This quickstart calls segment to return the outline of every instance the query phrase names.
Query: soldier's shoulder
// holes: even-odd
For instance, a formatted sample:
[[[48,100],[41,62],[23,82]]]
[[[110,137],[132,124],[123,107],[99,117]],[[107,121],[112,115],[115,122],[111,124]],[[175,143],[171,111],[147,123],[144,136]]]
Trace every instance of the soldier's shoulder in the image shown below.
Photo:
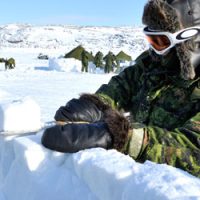
[[[137,63],[144,62],[151,60],[151,58],[148,50],[147,50],[143,52],[136,58],[135,62]]]
[[[145,65],[147,68],[147,66],[152,60],[149,54],[149,51],[148,50],[143,52],[131,63],[131,65],[125,69],[128,69],[126,70],[130,69],[135,68],[133,69],[137,68],[141,68],[142,66],[142,69]]]

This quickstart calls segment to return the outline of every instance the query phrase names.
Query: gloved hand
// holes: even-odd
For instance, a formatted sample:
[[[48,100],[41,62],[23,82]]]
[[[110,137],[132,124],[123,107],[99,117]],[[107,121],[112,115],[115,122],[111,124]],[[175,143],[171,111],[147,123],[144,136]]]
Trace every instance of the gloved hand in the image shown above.
[[[68,152],[75,152],[82,149],[94,147],[102,147],[106,148],[111,147],[120,150],[123,148],[127,140],[128,135],[129,125],[128,120],[120,113],[116,110],[112,109],[109,105],[105,104],[97,95],[85,94],[78,99],[73,99],[64,106],[59,108],[55,115],[55,120],[58,121],[70,123],[65,125],[57,125],[54,127],[49,128],[45,130],[42,140],[42,143],[47,147],[54,150]],[[83,122],[87,122],[87,124],[83,124]]]
[[[104,113],[103,113],[108,107],[108,106],[104,104],[99,100],[97,96],[93,95],[84,94],[78,99],[73,99],[68,102],[67,103],[65,106],[62,106],[57,110],[55,115],[54,118],[56,121],[67,122],[80,122],[78,121],[85,122],[94,122],[101,121],[103,118]]]
[[[102,122],[100,123],[82,124],[73,124],[59,125],[49,128],[46,129],[42,137],[42,144],[47,148],[61,152],[65,152],[72,153],[77,152],[84,149],[97,147],[101,147],[107,149],[111,148],[112,144],[112,139],[107,126],[106,123]]]

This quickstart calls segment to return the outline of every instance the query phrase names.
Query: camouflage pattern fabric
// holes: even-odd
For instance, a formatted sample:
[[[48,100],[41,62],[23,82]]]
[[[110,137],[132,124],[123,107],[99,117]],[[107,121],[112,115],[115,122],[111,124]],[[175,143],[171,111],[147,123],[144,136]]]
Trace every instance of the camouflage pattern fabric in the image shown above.
[[[81,71],[83,72],[85,72],[83,71],[88,72],[88,61],[89,59],[87,51],[83,50],[81,54],[82,67]]]
[[[113,77],[112,78],[109,83],[101,86],[96,93],[106,102],[115,108],[125,112],[131,112],[132,116],[132,124],[133,130],[130,135],[129,140],[125,146],[123,151],[131,156],[139,162],[143,162],[146,160],[150,160],[159,163],[165,163],[187,171],[195,176],[200,177],[200,79],[198,76],[192,80],[183,80],[180,76],[180,64],[176,56],[173,52],[158,62],[153,62],[148,52],[144,52],[136,61],[136,64],[127,68],[118,75]],[[147,133],[148,139],[148,144],[142,144],[143,139],[143,135],[140,137],[135,137],[134,130],[138,130],[134,123],[139,124],[143,131],[139,134]],[[141,143],[141,148],[136,146]],[[140,150],[139,151],[135,151],[134,147]],[[137,134],[142,131],[136,131]],[[133,137],[139,139],[132,139]]]
[[[114,68],[114,61],[116,60],[114,54],[111,52],[109,52],[105,57],[104,59],[106,63],[105,64],[104,72],[107,73],[113,72]]]
[[[94,63],[96,66],[97,67],[103,68],[103,53],[99,51],[98,51],[94,58]]]

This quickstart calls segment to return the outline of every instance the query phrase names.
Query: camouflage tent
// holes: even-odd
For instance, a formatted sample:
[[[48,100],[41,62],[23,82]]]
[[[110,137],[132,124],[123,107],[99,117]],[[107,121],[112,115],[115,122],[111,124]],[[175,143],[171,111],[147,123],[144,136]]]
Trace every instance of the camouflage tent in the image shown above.
[[[116,56],[117,60],[120,61],[131,61],[132,59],[132,57],[124,52],[122,51],[120,51]]]
[[[84,49],[80,44],[78,47],[77,45],[77,47],[73,49],[69,52],[65,54],[64,58],[74,58],[80,60],[81,60],[81,55]],[[94,59],[93,55],[90,53],[88,53],[89,61],[93,61]]]

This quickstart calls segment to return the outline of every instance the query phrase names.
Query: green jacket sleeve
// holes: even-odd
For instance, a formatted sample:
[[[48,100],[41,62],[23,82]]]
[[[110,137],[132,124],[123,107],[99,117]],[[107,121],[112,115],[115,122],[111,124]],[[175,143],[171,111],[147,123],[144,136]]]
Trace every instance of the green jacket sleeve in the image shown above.
[[[128,154],[133,157],[137,156],[136,160],[142,162],[146,160],[150,160],[157,163],[165,163],[184,170],[200,178],[200,113],[198,113],[185,123],[184,126],[177,128],[172,131],[167,130],[159,127],[149,126],[142,128],[133,130],[132,138],[130,138],[128,150]],[[137,137],[138,131],[142,129],[144,134],[145,131],[148,136],[148,143],[145,145],[143,141],[142,133],[140,133],[140,138]],[[137,149],[141,150],[140,151],[139,155],[135,154],[138,153]],[[137,138],[135,141],[135,136]]]
[[[123,152],[128,154],[137,161],[142,162],[146,160],[150,160],[157,163],[165,163],[184,170],[200,178],[200,100],[199,102],[200,96],[195,101],[198,105],[198,107],[194,113],[189,118],[170,129],[165,129],[164,126],[154,125],[157,123],[148,123],[145,125],[138,123],[137,125],[133,124],[127,142],[124,147]],[[146,53],[145,53],[140,56],[135,65],[126,69],[117,76],[113,77],[109,83],[101,87],[96,93],[115,108],[128,112],[133,107],[135,102],[133,98],[136,95],[141,92],[141,87],[143,82],[142,77],[143,72],[147,69],[149,58]],[[146,135],[148,141],[144,143]]]
[[[127,70],[124,70],[123,72],[116,76],[113,76],[109,82],[108,84],[104,84],[97,90],[96,94],[97,94],[105,101],[114,108],[120,109],[121,108],[126,108],[128,105],[129,100],[128,97],[131,97],[131,93],[130,88],[129,81],[128,81],[130,77],[127,76]]]
[[[143,63],[136,62],[136,64],[127,68],[117,75],[112,77],[108,84],[103,84],[96,92],[103,100],[107,101],[108,104],[112,105],[113,108],[117,108],[119,110],[123,108],[123,110],[128,111],[131,103],[132,97],[133,95],[137,93],[140,88],[139,81],[136,79],[141,76],[143,70],[141,66],[142,65],[143,67]],[[146,57],[147,55],[147,51],[140,56],[141,57]]]

